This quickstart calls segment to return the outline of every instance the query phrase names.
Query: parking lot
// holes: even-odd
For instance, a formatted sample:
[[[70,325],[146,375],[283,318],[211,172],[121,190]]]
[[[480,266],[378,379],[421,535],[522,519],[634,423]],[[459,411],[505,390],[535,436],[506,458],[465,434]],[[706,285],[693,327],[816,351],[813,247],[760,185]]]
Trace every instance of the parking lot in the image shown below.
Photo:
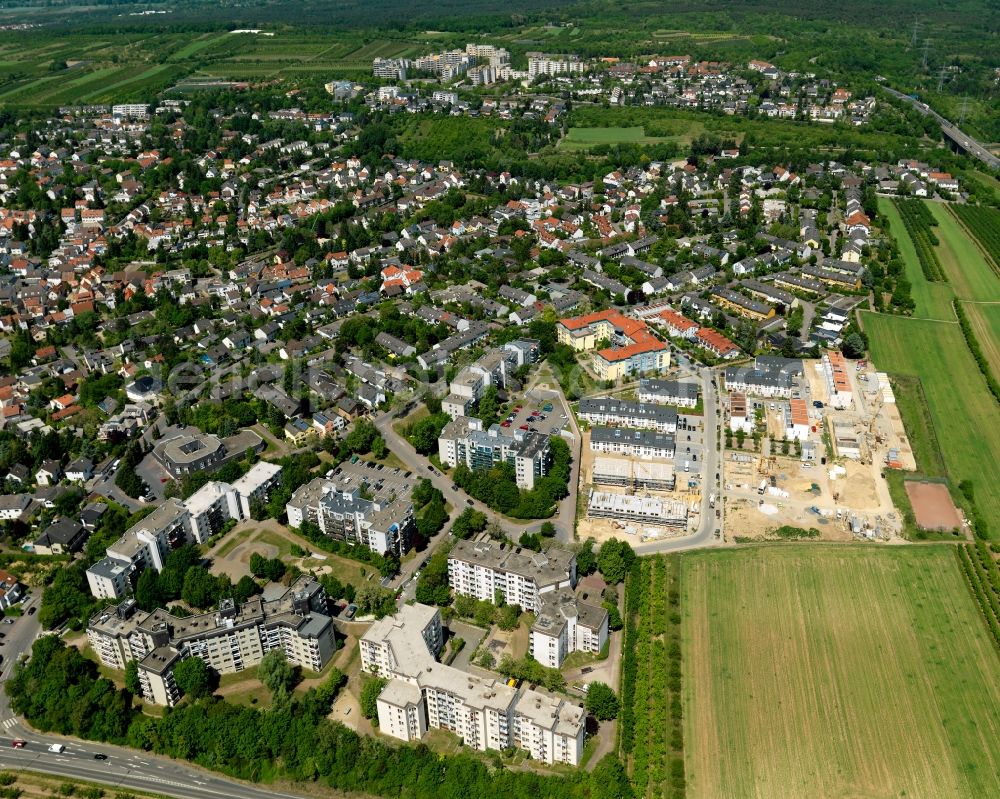
[[[546,398],[534,396],[530,393],[522,399],[511,399],[511,411],[500,421],[501,427],[510,432],[517,430],[536,432],[557,436],[568,423],[568,412],[556,398]]]

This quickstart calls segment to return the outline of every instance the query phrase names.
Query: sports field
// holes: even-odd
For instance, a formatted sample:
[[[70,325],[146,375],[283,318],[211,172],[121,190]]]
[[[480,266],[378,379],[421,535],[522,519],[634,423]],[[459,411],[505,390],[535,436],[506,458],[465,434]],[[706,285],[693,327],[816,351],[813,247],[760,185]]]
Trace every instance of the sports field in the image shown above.
[[[1000,658],[961,575],[951,546],[875,548],[854,545],[817,547],[784,544],[682,556],[682,634],[687,794],[692,799],[822,799],[826,797],[974,798],[1000,795]]]
[[[941,449],[941,455],[954,486],[963,479],[971,479],[978,489],[976,499],[981,511],[988,518],[1000,518],[1000,492],[994,490],[993,478],[1000,473],[1000,427],[996,402],[988,390],[967,346],[957,323],[915,319],[864,312],[862,316],[873,361],[878,368],[893,373],[919,377]],[[912,428],[916,421],[904,417],[904,421]]]
[[[914,315],[921,318],[954,320],[955,316],[951,306],[953,291],[944,283],[928,281],[923,272],[916,252],[897,209],[891,200],[879,197],[878,202],[879,213],[888,223],[889,229],[898,244],[904,265],[905,274],[911,285],[911,295],[916,304]]]

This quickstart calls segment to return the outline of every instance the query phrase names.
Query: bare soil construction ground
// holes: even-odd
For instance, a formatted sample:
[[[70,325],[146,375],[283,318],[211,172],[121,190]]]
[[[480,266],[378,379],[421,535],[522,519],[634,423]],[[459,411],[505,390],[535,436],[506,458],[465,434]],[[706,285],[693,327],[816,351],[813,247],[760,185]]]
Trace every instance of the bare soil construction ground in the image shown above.
[[[905,482],[905,488],[915,515],[918,526],[927,530],[949,530],[962,527],[962,520],[945,483],[910,480]]]
[[[582,541],[593,537],[598,544],[613,537],[624,538],[633,544],[646,540],[659,540],[685,536],[697,527],[700,516],[698,512],[701,500],[700,488],[688,489],[688,479],[693,473],[677,472],[677,491],[643,491],[644,496],[681,501],[688,505],[690,513],[687,530],[662,526],[586,516],[587,502],[591,489],[620,493],[632,493],[631,489],[617,486],[593,485],[593,470],[595,457],[614,457],[590,451],[590,430],[583,431],[583,438],[580,474],[580,512],[577,524],[577,538]],[[616,460],[642,462],[638,459],[617,458]]]

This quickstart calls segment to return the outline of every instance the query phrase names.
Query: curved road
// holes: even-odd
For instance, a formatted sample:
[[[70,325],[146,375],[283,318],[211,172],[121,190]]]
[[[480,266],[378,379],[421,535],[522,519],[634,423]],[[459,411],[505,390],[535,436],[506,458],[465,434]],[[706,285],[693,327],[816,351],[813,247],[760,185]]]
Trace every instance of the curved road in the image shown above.
[[[987,149],[978,141],[960,129],[920,100],[886,86],[882,87],[895,98],[911,104],[922,114],[932,116],[940,125],[945,136],[951,139],[970,154],[983,162],[993,169],[1000,169],[1000,159]]]

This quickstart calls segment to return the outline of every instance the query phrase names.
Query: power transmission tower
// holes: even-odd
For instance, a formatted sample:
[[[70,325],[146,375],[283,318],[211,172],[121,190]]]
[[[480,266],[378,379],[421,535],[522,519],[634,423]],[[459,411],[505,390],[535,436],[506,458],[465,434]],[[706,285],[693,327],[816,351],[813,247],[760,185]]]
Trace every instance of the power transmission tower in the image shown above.
[[[928,67],[928,55],[930,47],[931,41],[929,38],[924,40],[923,48],[922,65],[924,70],[926,71]]]
[[[913,25],[913,31],[911,41],[911,47],[915,47],[917,43],[918,37],[919,23],[919,19],[915,17]]]
[[[946,67],[942,66],[939,72],[937,87],[937,91],[939,94],[942,90],[943,85],[946,72]]]
[[[963,100],[960,113],[959,126],[963,125],[965,121],[966,115],[968,108],[968,96],[964,96]]]

